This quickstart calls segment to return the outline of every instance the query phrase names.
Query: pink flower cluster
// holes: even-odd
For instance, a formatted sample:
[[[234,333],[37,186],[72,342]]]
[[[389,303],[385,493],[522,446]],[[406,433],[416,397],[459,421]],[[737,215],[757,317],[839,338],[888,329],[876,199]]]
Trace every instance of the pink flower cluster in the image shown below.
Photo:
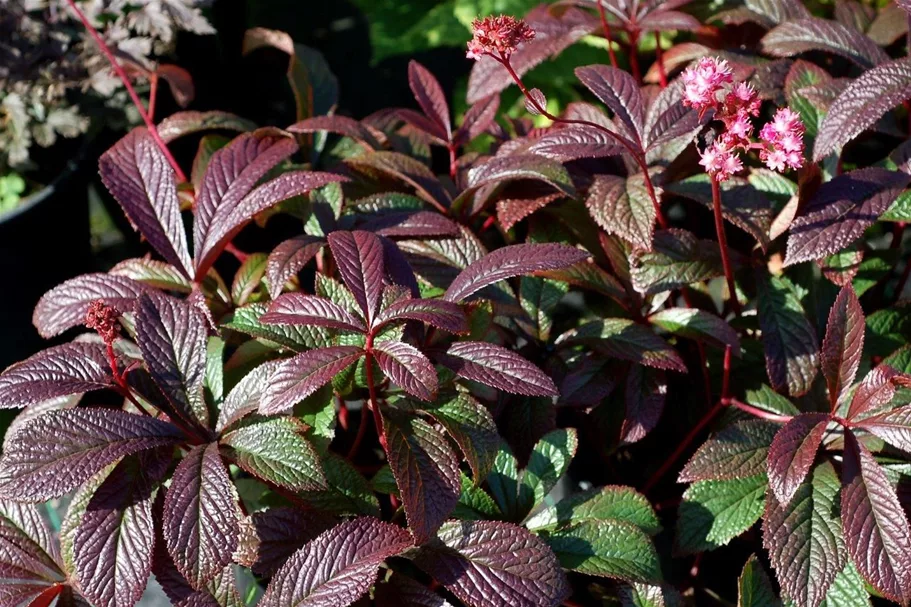
[[[468,42],[467,58],[472,59],[479,59],[485,55],[490,55],[498,59],[506,59],[517,49],[520,44],[532,40],[535,36],[535,31],[523,20],[505,15],[496,16],[489,16],[483,19],[475,19],[472,24],[473,39]]]
[[[719,181],[724,181],[743,168],[738,152],[760,149],[760,158],[772,170],[781,171],[787,168],[799,168],[803,162],[803,126],[797,114],[786,108],[779,109],[773,121],[764,126],[760,133],[761,144],[752,142],[753,128],[751,119],[759,115],[761,103],[755,90],[747,83],[733,84],[733,73],[727,62],[716,58],[703,57],[697,64],[687,69],[681,77],[685,85],[683,104],[699,111],[700,116],[710,109],[715,110],[715,118],[723,122],[725,129],[719,136],[701,155],[700,164]]]

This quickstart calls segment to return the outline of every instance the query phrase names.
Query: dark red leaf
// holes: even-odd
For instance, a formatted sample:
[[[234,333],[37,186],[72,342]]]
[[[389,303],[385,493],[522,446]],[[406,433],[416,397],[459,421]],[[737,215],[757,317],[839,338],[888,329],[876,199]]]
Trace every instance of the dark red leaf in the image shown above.
[[[644,129],[645,145],[649,150],[654,149],[690,132],[694,138],[701,125],[709,119],[710,114],[700,117],[699,112],[683,104],[684,84],[681,79],[677,79],[659,93],[655,99],[650,105],[646,116]]]
[[[227,130],[241,132],[252,130],[256,128],[255,123],[228,112],[218,111],[199,112],[195,111],[183,111],[172,114],[159,123],[157,130],[161,138],[167,143],[179,138],[206,130]]]
[[[271,576],[287,561],[290,556],[304,545],[332,527],[334,523],[332,518],[311,510],[305,511],[289,507],[277,507],[256,512],[242,522],[239,547],[235,557],[238,563],[253,570],[258,575]]]
[[[400,320],[413,320],[426,323],[443,330],[453,333],[467,333],[469,329],[466,315],[459,305],[440,299],[407,299],[392,304],[383,310],[374,321],[374,329],[378,329],[387,324]]]
[[[837,176],[820,187],[802,215],[794,219],[790,228],[785,266],[828,256],[844,249],[863,234],[864,230],[875,222],[880,215],[886,211],[908,184],[911,176],[901,172],[875,167],[868,167]]]
[[[6,599],[2,593],[6,587],[16,585],[12,580],[18,580],[22,586],[28,581],[42,584],[44,588],[51,583],[62,581],[65,577],[60,564],[60,556],[56,540],[42,516],[38,506],[3,500],[0,504],[0,577],[8,581],[0,585],[0,604],[15,606],[21,604],[16,602],[4,603]]]
[[[8,498],[24,501],[44,501],[71,491],[110,464],[127,455],[148,449],[175,444],[185,438],[176,426],[161,420],[110,409],[92,408],[81,408],[50,412],[29,422],[8,440],[0,464],[0,498]]]
[[[403,502],[409,528],[416,544],[422,544],[430,540],[440,526],[451,514],[459,498],[461,483],[457,458],[443,434],[421,418],[390,410],[385,417],[384,430],[388,447],[388,459]]]
[[[487,130],[490,125],[494,122],[500,102],[499,95],[494,94],[478,101],[471,106],[465,113],[462,124],[454,135],[454,144],[462,146],[469,142]]]
[[[354,139],[363,144],[370,150],[380,149],[382,146],[371,131],[360,122],[349,117],[338,115],[323,115],[309,118],[289,126],[286,130],[293,133],[305,133],[330,132]]]
[[[624,318],[606,318],[599,321],[592,321],[565,333],[557,339],[557,344],[569,346],[579,344],[590,345],[610,357],[628,361],[658,369],[670,370],[683,373],[687,371],[685,363],[676,351],[649,327]]]
[[[418,103],[424,112],[437,126],[437,136],[444,141],[450,141],[452,137],[452,131],[449,110],[445,95],[439,83],[430,71],[413,59],[408,66],[408,77],[410,87]]]
[[[538,196],[533,198],[514,198],[497,200],[496,207],[498,221],[504,230],[510,230],[519,222],[539,210],[545,207],[551,203],[564,197],[563,193],[555,193],[542,196]]]
[[[323,533],[303,546],[276,572],[259,603],[260,607],[347,607],[363,595],[374,583],[380,564],[386,559],[401,553],[412,545],[412,539],[404,529],[369,517],[363,517],[344,522]]]
[[[787,57],[813,50],[826,51],[845,57],[865,69],[873,67],[888,60],[888,55],[874,42],[859,32],[840,23],[820,18],[811,17],[797,20],[786,20],[766,34],[761,41],[762,51],[776,57]]]
[[[215,428],[216,432],[221,433],[236,422],[258,409],[263,395],[268,386],[268,382],[282,361],[276,360],[263,363],[246,374],[231,390],[221,403],[219,415]]]
[[[377,607],[452,607],[452,605],[442,597],[430,590],[425,586],[403,575],[394,574],[389,581],[377,585],[375,589],[375,600]]]
[[[508,523],[489,521],[454,521],[445,524],[438,533],[438,539],[423,547],[413,559],[416,564],[449,590],[469,607],[556,607],[569,595],[570,589],[562,569],[550,548],[540,539],[523,528]]]
[[[668,387],[664,371],[647,368],[641,365],[632,365],[626,380],[625,402],[626,410],[620,433],[620,441],[628,444],[640,441],[657,425],[664,408]]]
[[[519,180],[533,180],[546,183],[568,196],[573,197],[575,193],[575,187],[567,170],[557,161],[535,154],[524,153],[510,156],[495,157],[475,166],[469,171],[468,180],[468,187],[452,205],[457,206],[475,191],[484,187]],[[484,200],[483,196],[479,195],[480,200]],[[475,206],[479,203],[476,199]]]
[[[863,349],[865,324],[864,314],[854,290],[850,284],[842,288],[829,313],[827,328],[820,353],[821,369],[826,380],[833,411],[845,393],[851,388],[860,363]]]
[[[83,393],[113,386],[113,377],[105,346],[99,343],[72,342],[46,349],[21,362],[12,365],[0,375],[0,408],[19,408],[63,396]],[[121,358],[118,363],[124,364]]]
[[[203,386],[206,367],[207,323],[201,314],[187,303],[155,292],[150,291],[141,295],[137,303],[135,318],[137,341],[152,378],[168,399],[187,421],[194,421],[204,427],[209,427],[209,414],[203,395]]]
[[[368,324],[372,324],[377,314],[383,287],[384,265],[384,253],[382,244],[378,237],[370,232],[360,231],[348,232],[338,231],[330,234],[328,238],[330,247],[341,275],[363,312]]]
[[[425,164],[414,158],[397,152],[387,151],[379,151],[348,158],[344,161],[352,167],[369,174],[378,171],[389,174],[416,189],[417,194],[435,206],[439,209],[449,208],[451,197],[443,187],[436,175]]]
[[[359,228],[390,238],[420,238],[455,237],[459,235],[458,225],[437,212],[425,211],[405,211],[403,212],[385,213],[362,224]]]
[[[159,78],[163,79],[167,84],[175,101],[179,107],[185,108],[192,102],[195,97],[195,88],[191,74],[185,69],[173,64],[159,64],[155,72]]]
[[[192,277],[192,263],[189,255],[179,204],[175,174],[167,159],[144,127],[137,127],[104,153],[99,160],[99,170],[104,184],[121,206],[132,224],[164,259],[177,268],[188,277]]]
[[[238,544],[239,528],[239,510],[236,492],[218,451],[218,444],[195,446],[186,454],[174,472],[164,503],[162,526],[166,547],[177,568],[194,589],[201,590],[228,565]]]
[[[83,324],[89,304],[98,300],[122,313],[132,311],[137,296],[147,288],[140,283],[127,277],[96,273],[79,276],[66,281],[44,294],[36,305],[32,318],[32,322],[42,337],[49,338],[59,334],[73,327]]]
[[[853,427],[858,427],[866,430],[893,446],[906,452],[911,452],[911,405],[906,405],[896,409],[872,416],[855,423]]]
[[[363,350],[354,346],[335,346],[306,351],[282,362],[276,369],[269,380],[269,385],[260,403],[260,412],[266,416],[286,411],[330,381],[339,373],[359,359],[363,354]]]
[[[822,413],[806,413],[795,417],[776,433],[768,454],[768,468],[769,484],[781,506],[787,506],[812,467],[829,421],[829,416]]]
[[[260,317],[260,322],[270,324],[320,326],[362,333],[366,331],[364,323],[330,300],[321,297],[299,293],[288,293],[278,297],[270,306],[267,312]]]
[[[586,205],[593,219],[609,234],[614,234],[637,248],[651,250],[657,212],[653,203],[647,192],[642,175],[638,174],[627,178],[604,174],[596,175],[589,189]]]
[[[535,140],[528,148],[527,152],[540,155],[561,162],[565,162],[585,158],[597,158],[613,156],[624,153],[626,148],[615,139],[601,130],[593,127],[581,125],[572,125],[565,128],[553,129]]]
[[[845,541],[848,552],[863,577],[886,597],[898,602],[906,601],[911,594],[911,531],[906,517],[893,488],[885,474],[866,447],[858,442],[852,431],[846,431],[843,461],[841,507]]]
[[[415,347],[399,341],[384,341],[374,343],[373,355],[382,371],[393,383],[420,400],[431,401],[436,398],[438,383],[436,371],[432,363]]]
[[[575,73],[581,82],[604,103],[613,114],[615,121],[619,121],[624,127],[624,135],[640,149],[642,148],[642,134],[645,115],[645,106],[636,80],[628,73],[620,69],[604,65],[594,65],[576,68]]]
[[[454,371],[457,375],[507,392],[529,396],[557,396],[558,392],[553,380],[537,367],[511,350],[490,343],[465,341],[452,344],[445,353],[438,355],[439,362]]]
[[[302,235],[284,241],[273,249],[268,258],[265,277],[271,299],[277,298],[287,281],[305,266],[319,251],[325,244],[325,239],[307,235]]]
[[[459,302],[483,288],[500,280],[539,271],[560,269],[577,263],[589,257],[587,252],[565,245],[550,243],[546,244],[527,244],[511,245],[500,248],[466,267],[452,282],[444,295],[444,299],[454,302]]]
[[[855,420],[890,403],[896,392],[896,385],[892,380],[903,376],[900,372],[885,364],[881,364],[870,371],[856,389],[849,408],[847,418],[849,420]]]

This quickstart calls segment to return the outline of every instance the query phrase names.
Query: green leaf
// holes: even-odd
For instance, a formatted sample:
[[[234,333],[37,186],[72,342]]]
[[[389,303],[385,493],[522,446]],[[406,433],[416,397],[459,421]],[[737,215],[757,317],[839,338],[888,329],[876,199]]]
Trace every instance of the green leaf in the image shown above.
[[[682,607],[685,603],[680,594],[672,587],[668,585],[653,585],[638,583],[623,585],[618,592],[621,607]]]
[[[251,336],[267,340],[281,346],[300,352],[311,349],[332,346],[329,330],[319,327],[292,325],[277,325],[260,323],[259,319],[268,309],[268,303],[254,303],[236,309],[230,318],[222,326]]]
[[[692,233],[677,229],[656,231],[654,238],[652,251],[637,250],[630,257],[631,272],[633,287],[643,295],[656,294],[723,275],[720,253],[717,242],[709,240],[698,240]]]
[[[870,597],[862,577],[850,560],[845,567],[835,578],[826,595],[825,599],[819,607],[871,607]]]
[[[520,280],[520,304],[531,320],[529,332],[543,342],[548,342],[553,324],[553,313],[558,303],[568,291],[568,285],[564,282],[529,276],[523,276]],[[518,323],[525,319],[517,318]]]
[[[730,345],[735,356],[740,356],[740,342],[736,332],[730,325],[717,315],[695,308],[669,308],[659,311],[648,318],[650,322],[673,334],[692,339],[703,341],[722,348]]]
[[[224,397],[224,356],[225,344],[224,340],[219,337],[209,337],[207,345],[207,351],[206,368],[204,380],[204,386],[208,391],[209,401],[220,405]]]
[[[880,221],[903,222],[911,222],[911,190],[906,190],[900,194],[890,206],[879,218]]]
[[[529,512],[543,501],[566,471],[575,455],[578,444],[577,432],[571,428],[552,431],[541,438],[533,448],[526,468],[524,469],[518,489],[518,497],[519,511],[525,513]]]
[[[461,489],[459,499],[453,512],[453,517],[462,520],[474,520],[499,519],[503,515],[491,496],[463,473],[460,473]]]
[[[521,518],[517,516],[518,508],[519,472],[517,461],[507,444],[503,441],[494,460],[492,469],[487,478],[488,486],[493,497],[502,512],[512,519]]]
[[[765,494],[768,482],[765,473],[747,478],[717,481],[703,481],[692,484],[685,492],[678,511],[678,520],[675,544],[677,550],[684,555],[711,550],[724,545],[751,527],[761,517],[765,504]]]
[[[331,385],[327,384],[296,405],[293,410],[294,417],[305,423],[308,427],[304,432],[304,436],[309,439],[320,453],[326,453],[330,443],[334,437],[337,418],[334,400],[335,396]]]
[[[320,460],[326,479],[328,488],[324,490],[303,492],[299,494],[302,499],[310,504],[315,508],[338,515],[357,515],[380,516],[379,503],[368,481],[350,464],[344,459],[328,451]]]
[[[253,253],[247,257],[235,274],[231,289],[231,293],[232,299],[237,306],[243,306],[249,299],[255,290],[260,286],[267,267],[268,256],[263,253]]]
[[[773,439],[780,426],[761,419],[751,419],[735,423],[725,428],[701,445],[680,473],[678,482],[688,482],[712,480],[728,480],[752,477],[765,472],[769,449]]]
[[[780,607],[781,602],[777,597],[767,574],[754,554],[747,562],[738,581],[738,602],[737,607]]]
[[[606,486],[566,497],[556,504],[543,509],[526,521],[524,526],[533,531],[550,529],[563,525],[588,521],[607,520],[615,520],[631,524],[639,528],[648,535],[656,535],[661,529],[661,525],[649,501],[641,494],[630,487]]]
[[[625,318],[606,318],[587,323],[560,336],[555,342],[559,345],[573,346],[579,344],[591,345],[607,356],[633,362],[654,368],[670,370],[686,373],[686,365],[674,349],[648,327]]]
[[[785,415],[797,415],[801,411],[784,396],[774,391],[770,386],[763,384],[759,389],[751,390],[746,390],[745,399],[747,403],[769,412]]]
[[[563,567],[584,574],[638,582],[653,582],[661,580],[661,569],[657,553],[648,536],[634,525],[613,520],[589,520],[551,532],[542,532],[541,536],[553,550]]]
[[[866,349],[864,356],[887,356],[905,344],[911,341],[911,306],[895,306],[895,307],[878,310],[866,317],[865,343]]]
[[[898,262],[899,251],[894,249],[883,250],[866,252],[853,279],[853,286],[856,294],[859,298],[870,289],[889,276]]]
[[[319,490],[327,487],[327,480],[321,469],[318,456],[313,446],[301,434],[303,426],[291,418],[282,417],[244,426],[225,435],[221,441],[222,445],[228,448],[232,457],[238,465],[249,473],[270,482],[292,490]]]

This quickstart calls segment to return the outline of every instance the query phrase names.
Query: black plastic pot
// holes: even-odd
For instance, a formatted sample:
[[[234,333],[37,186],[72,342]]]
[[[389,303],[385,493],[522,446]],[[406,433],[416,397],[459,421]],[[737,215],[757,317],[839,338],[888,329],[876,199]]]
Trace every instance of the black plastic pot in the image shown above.
[[[90,162],[93,146],[87,139],[56,151],[73,151],[70,158],[45,187],[27,198],[13,211],[0,215],[0,324],[0,370],[50,344],[39,336],[31,321],[32,312],[38,299],[48,290],[66,279],[92,270],[87,187],[95,170]],[[45,166],[64,164],[60,161]]]

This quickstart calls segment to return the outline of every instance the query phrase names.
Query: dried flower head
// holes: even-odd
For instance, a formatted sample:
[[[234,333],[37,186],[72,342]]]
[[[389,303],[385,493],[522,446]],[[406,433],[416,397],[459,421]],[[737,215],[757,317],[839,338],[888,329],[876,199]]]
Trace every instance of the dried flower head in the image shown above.
[[[764,146],[760,153],[760,158],[771,170],[782,171],[788,168],[798,169],[803,166],[803,159],[804,147],[803,136],[805,128],[797,113],[788,108],[779,108],[772,121],[763,126],[760,132],[760,138]]]
[[[101,299],[91,302],[86,312],[84,323],[87,328],[95,330],[102,338],[106,344],[112,344],[118,335],[120,328],[118,321],[121,315],[116,309],[104,303]]]
[[[472,24],[473,39],[468,42],[467,58],[472,59],[479,59],[486,54],[499,58],[508,58],[518,47],[522,43],[532,40],[535,36],[534,30],[523,20],[505,15],[495,16],[489,16],[483,19],[475,19]]]

